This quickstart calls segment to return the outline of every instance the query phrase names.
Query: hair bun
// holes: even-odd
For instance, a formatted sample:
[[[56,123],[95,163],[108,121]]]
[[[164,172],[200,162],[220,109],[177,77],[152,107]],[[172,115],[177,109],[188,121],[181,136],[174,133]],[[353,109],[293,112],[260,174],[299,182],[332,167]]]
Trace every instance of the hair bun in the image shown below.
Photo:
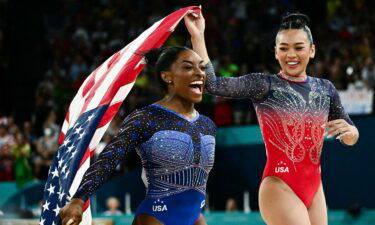
[[[159,58],[162,54],[167,48],[168,47],[162,47],[160,48],[155,48],[143,53],[145,60],[148,65],[155,65],[157,62]]]
[[[281,23],[282,25],[286,25],[289,24],[289,27],[293,27],[296,26],[296,28],[299,27],[308,26],[310,21],[307,15],[297,12],[295,13],[288,13],[284,16],[283,17]]]

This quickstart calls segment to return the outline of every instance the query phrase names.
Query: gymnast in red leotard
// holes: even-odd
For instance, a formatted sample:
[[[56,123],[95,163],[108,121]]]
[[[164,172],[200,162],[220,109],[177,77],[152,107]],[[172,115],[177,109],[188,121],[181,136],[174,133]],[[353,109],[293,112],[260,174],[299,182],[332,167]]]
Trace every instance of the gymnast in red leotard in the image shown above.
[[[263,218],[268,225],[327,225],[327,211],[320,173],[320,158],[325,134],[328,138],[335,137],[348,146],[356,143],[359,135],[358,131],[342,106],[337,91],[331,82],[324,79],[312,77],[306,74],[306,68],[310,58],[315,56],[315,47],[308,24],[308,19],[306,15],[293,13],[284,17],[276,37],[275,56],[281,67],[281,72],[277,74],[251,73],[243,76],[232,78],[216,77],[212,65],[209,61],[204,39],[204,17],[191,12],[184,20],[190,34],[194,50],[207,62],[206,71],[206,90],[210,94],[234,98],[250,98],[255,106],[266,149],[267,159],[259,192],[259,206]]]

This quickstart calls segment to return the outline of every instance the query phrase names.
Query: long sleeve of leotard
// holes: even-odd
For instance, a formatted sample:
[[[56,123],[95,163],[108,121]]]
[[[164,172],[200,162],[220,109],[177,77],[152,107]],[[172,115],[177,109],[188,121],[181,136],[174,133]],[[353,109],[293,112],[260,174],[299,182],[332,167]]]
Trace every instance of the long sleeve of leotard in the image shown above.
[[[328,121],[339,119],[343,119],[349,123],[349,124],[354,125],[354,124],[347,113],[345,112],[344,108],[341,103],[340,97],[336,89],[333,84],[329,81],[329,86],[330,98],[330,107],[329,112]]]
[[[270,79],[268,75],[260,73],[253,73],[245,75],[238,77],[229,78],[223,77],[217,77],[215,74],[214,69],[210,61],[206,66],[205,73],[206,71],[206,82],[205,89],[209,94],[232,98],[249,98],[254,101],[258,101],[262,100],[270,88]]]
[[[106,181],[110,174],[112,174],[118,164],[124,159],[127,154],[150,137],[150,130],[147,124],[147,116],[145,112],[141,111],[135,111],[125,119],[120,128],[118,133],[103,150],[98,157],[98,158],[89,168],[86,172],[76,193],[73,198],[79,198],[85,201]]]

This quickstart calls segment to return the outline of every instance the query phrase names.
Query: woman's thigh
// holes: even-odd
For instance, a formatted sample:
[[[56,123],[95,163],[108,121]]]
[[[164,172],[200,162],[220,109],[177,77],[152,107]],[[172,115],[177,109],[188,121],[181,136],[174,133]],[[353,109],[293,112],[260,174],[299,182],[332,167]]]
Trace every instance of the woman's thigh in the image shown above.
[[[135,217],[133,222],[132,225],[163,225],[163,223],[159,221],[159,220],[152,216],[150,216],[146,214],[140,214]]]
[[[203,215],[201,214],[198,220],[197,221],[194,225],[207,225],[207,223]]]
[[[311,225],[328,225],[327,210],[325,198],[325,197],[323,188],[321,184],[317,192],[309,209],[308,210],[309,217],[311,222]]]
[[[259,193],[259,206],[262,217],[267,225],[311,225],[307,208],[304,204],[296,195],[289,186],[280,179],[276,177],[266,177],[262,182]]]

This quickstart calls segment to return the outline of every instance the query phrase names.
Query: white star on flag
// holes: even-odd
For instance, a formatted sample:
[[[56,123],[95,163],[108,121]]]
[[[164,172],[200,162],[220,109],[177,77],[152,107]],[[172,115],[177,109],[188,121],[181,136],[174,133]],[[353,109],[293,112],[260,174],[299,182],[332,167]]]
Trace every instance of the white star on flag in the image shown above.
[[[55,169],[52,173],[53,176],[52,179],[56,177],[59,177],[57,168],[55,168]]]
[[[76,128],[74,133],[77,134],[79,134],[81,132],[82,128],[83,127],[80,127]]]
[[[53,187],[51,183],[50,186],[47,190],[49,193],[49,195],[54,194],[54,190],[55,186],[54,185]]]
[[[43,210],[43,213],[45,210],[49,210],[49,206],[50,202],[46,201],[44,205],[42,206]]]
[[[65,194],[64,191],[59,191],[57,194],[60,196],[58,197],[61,202]]]
[[[69,146],[67,152],[69,153],[76,147],[73,145],[71,146]]]
[[[56,208],[52,210],[55,212],[55,216],[58,216],[60,209],[61,209],[58,204],[56,204]]]

